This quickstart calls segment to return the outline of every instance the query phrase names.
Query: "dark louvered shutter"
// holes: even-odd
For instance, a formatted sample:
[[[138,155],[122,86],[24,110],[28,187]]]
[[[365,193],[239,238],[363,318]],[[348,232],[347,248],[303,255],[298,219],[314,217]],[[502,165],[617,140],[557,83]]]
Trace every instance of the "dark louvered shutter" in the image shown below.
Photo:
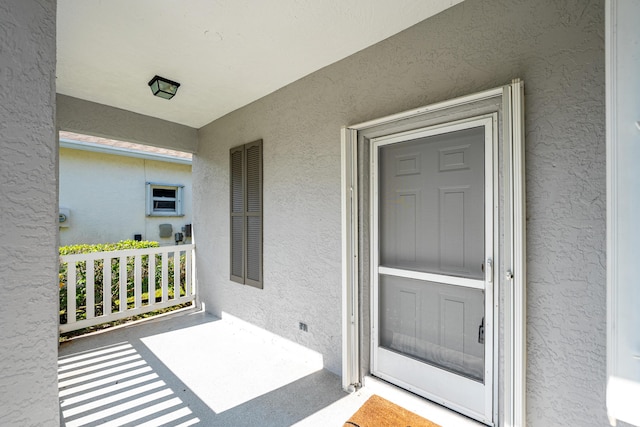
[[[246,279],[245,283],[262,289],[262,141],[258,141],[245,146],[246,166],[246,266]]]
[[[237,282],[246,284],[262,289],[262,145],[262,140],[230,149],[231,213],[231,279]]]
[[[230,173],[231,189],[230,193],[231,221],[230,233],[231,257],[231,280],[244,284],[244,224],[245,220],[244,181],[244,147],[238,147],[230,150]]]

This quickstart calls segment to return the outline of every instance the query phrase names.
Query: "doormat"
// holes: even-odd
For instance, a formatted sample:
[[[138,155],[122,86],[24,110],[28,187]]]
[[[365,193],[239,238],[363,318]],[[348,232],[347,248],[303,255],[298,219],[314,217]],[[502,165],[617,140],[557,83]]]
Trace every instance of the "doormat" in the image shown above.
[[[442,427],[438,425],[379,396],[373,394],[360,408],[344,425],[344,427]]]

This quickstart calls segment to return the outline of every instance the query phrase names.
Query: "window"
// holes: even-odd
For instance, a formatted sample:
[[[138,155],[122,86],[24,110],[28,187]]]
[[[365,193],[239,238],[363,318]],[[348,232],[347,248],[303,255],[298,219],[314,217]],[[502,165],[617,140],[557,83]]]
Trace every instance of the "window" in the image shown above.
[[[184,216],[183,205],[183,193],[184,185],[161,184],[148,182],[146,184],[146,216]]]
[[[230,270],[231,280],[259,288],[263,288],[262,271],[262,140],[261,140],[230,149]]]

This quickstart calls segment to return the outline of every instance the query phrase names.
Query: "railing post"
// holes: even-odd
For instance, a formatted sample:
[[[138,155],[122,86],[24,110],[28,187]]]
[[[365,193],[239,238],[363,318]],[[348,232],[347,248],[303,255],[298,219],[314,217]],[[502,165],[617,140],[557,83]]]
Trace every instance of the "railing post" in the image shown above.
[[[142,297],[141,274],[141,261],[142,255],[134,255],[134,297],[135,303],[134,307],[139,309],[142,305]]]
[[[193,249],[185,250],[185,296],[191,296],[192,294],[191,284],[192,284],[191,276],[192,272],[192,253]]]
[[[86,278],[85,291],[86,299],[85,303],[86,305],[85,310],[86,318],[89,319],[95,317],[95,287],[94,260],[89,258],[86,262]]]
[[[166,302],[168,299],[168,252],[164,251],[162,253],[162,264],[161,268],[162,272],[162,302]]]
[[[68,262],[67,269],[67,323],[74,323],[76,320],[76,262],[72,261]]]
[[[124,312],[127,308],[127,257],[122,255],[119,259],[119,312]]]
[[[197,274],[196,266],[195,245],[190,251],[192,256],[191,263],[191,275],[190,275],[192,295],[196,296],[195,297],[194,303],[199,305],[198,296],[198,292],[196,276]]]
[[[154,253],[148,255],[148,288],[150,304],[156,304],[155,294],[156,292],[156,284],[155,282],[156,278],[156,274],[155,270],[156,266],[156,254]]]
[[[111,308],[112,300],[111,296],[112,288],[112,257],[105,257],[103,263],[103,315],[108,317],[111,313]]]
[[[180,259],[180,251],[176,249],[173,253],[174,263],[173,261],[174,277],[174,281],[173,285],[174,289],[174,294],[173,299],[177,299],[180,298],[180,274],[181,270]]]

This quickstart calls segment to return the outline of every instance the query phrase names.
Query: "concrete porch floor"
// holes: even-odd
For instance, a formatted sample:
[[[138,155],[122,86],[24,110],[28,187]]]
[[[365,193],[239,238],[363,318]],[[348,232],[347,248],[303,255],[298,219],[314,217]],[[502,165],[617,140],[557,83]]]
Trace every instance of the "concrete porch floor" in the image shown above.
[[[281,426],[342,426],[372,394],[380,395],[443,426],[481,426],[475,422],[375,379],[367,378],[363,388],[349,395],[342,390],[339,377],[323,368],[321,355],[226,315],[221,319],[202,312],[192,312],[176,316],[156,319],[76,339],[62,344],[59,351],[60,420],[62,426]]]

